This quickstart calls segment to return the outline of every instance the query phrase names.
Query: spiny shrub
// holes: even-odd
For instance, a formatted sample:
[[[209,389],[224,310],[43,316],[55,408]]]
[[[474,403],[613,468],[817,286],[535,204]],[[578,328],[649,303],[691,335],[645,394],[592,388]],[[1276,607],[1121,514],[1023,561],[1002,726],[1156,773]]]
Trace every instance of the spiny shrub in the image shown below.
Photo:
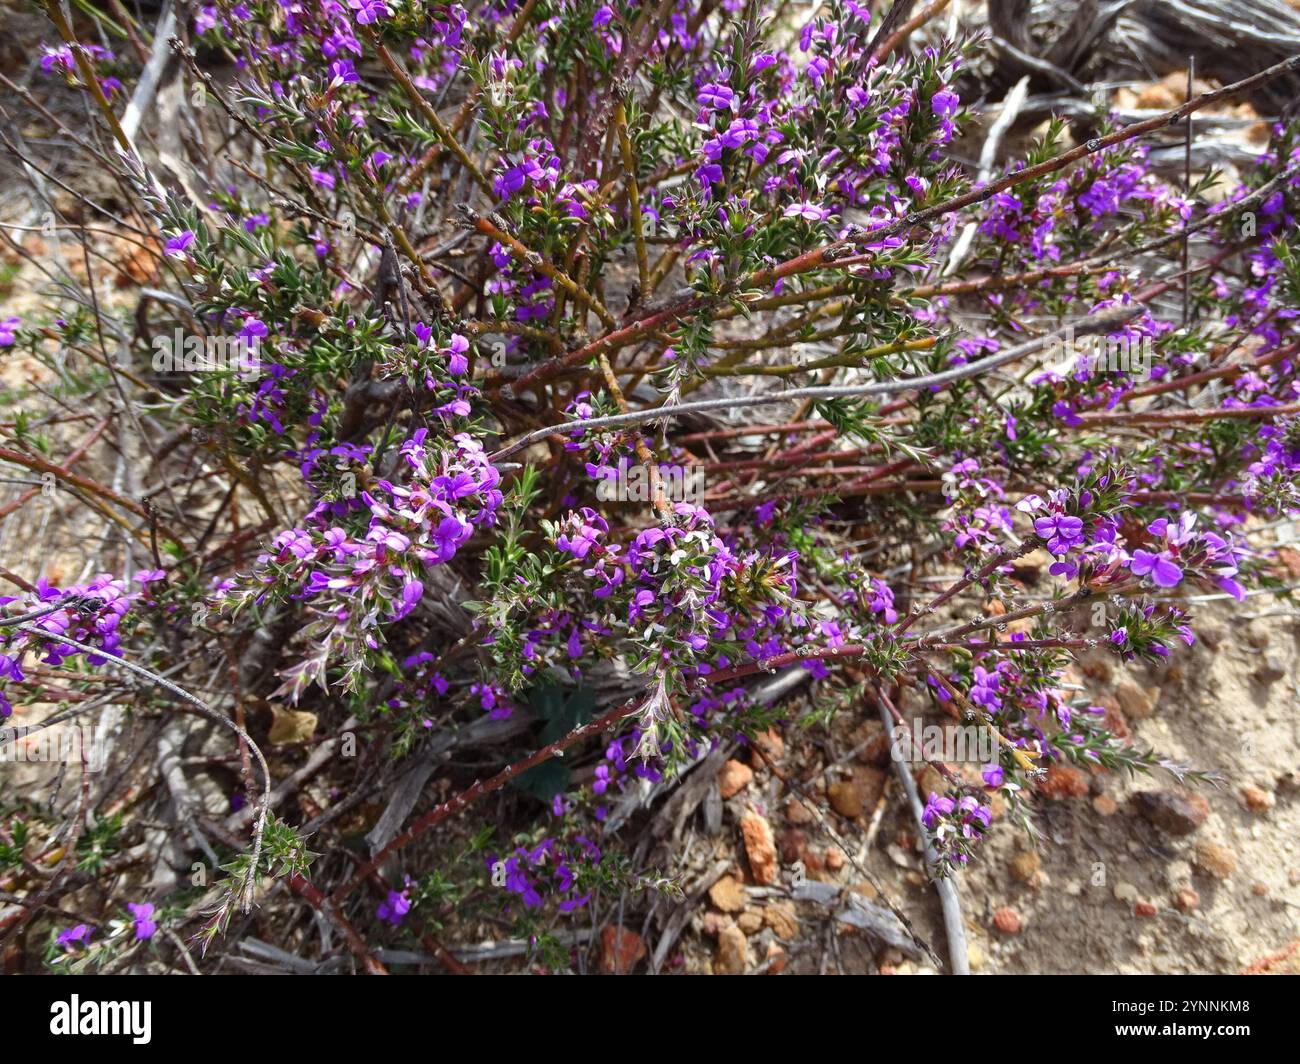
[[[4,317],[0,343],[58,370],[60,405],[25,394],[0,453],[109,526],[114,572],[19,590],[0,624],[0,713],[24,702],[95,698],[110,681],[146,720],[193,710],[235,727],[235,811],[202,819],[231,876],[223,892],[181,889],[130,904],[112,894],[92,923],[50,926],[49,963],[89,967],[202,914],[209,943],[273,873],[338,923],[360,964],[390,925],[427,933],[455,911],[506,913],[528,934],[609,889],[665,887],[622,853],[616,828],[639,781],[666,781],[719,744],[772,727],[824,729],[838,713],[908,729],[899,702],[945,708],[994,744],[982,770],[930,759],[944,785],[921,798],[936,876],[967,862],[989,830],[995,799],[1032,830],[1034,783],[1058,764],[1203,775],[1113,734],[1104,710],[1065,673],[1078,656],[1104,650],[1119,668],[1172,657],[1196,638],[1185,595],[1270,584],[1260,528],[1297,511],[1297,130],[1280,125],[1242,186],[1162,179],[1148,163],[1146,126],[1052,120],[982,183],[964,158],[963,65],[984,46],[979,38],[919,45],[854,3],[536,0],[444,5],[401,0],[221,2],[182,26],[164,82],[191,149],[182,159],[150,122],[123,128],[140,65],[125,46],[90,45],[54,6],[44,72],[86,92],[100,128],[71,135],[116,181],[115,211],[94,202],[152,255],[146,289],[95,293],[83,275],[48,312]],[[323,853],[393,760],[434,756],[479,743],[465,793],[444,805],[426,800],[351,865]],[[71,403],[104,418],[137,471],[134,492],[72,467]],[[146,835],[127,813],[60,888],[119,871]],[[6,876],[25,879],[44,814],[15,806],[0,851]],[[511,784],[546,804],[516,803],[508,830],[477,800]],[[433,851],[411,845],[455,816],[470,833]],[[330,785],[296,798],[320,772]]]

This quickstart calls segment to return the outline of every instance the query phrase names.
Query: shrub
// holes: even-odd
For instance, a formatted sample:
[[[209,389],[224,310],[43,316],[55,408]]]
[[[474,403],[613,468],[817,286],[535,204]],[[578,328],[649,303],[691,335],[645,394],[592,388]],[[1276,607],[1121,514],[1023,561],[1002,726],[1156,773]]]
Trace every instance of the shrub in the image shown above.
[[[203,913],[206,944],[276,876],[338,923],[359,963],[371,970],[383,925],[436,931],[458,905],[504,911],[526,933],[587,906],[598,889],[666,889],[627,858],[607,820],[636,780],[668,780],[719,744],[772,726],[824,728],[837,713],[907,728],[898,700],[945,708],[995,739],[996,758],[974,775],[930,757],[946,788],[924,797],[936,876],[967,862],[988,830],[995,797],[1032,831],[1034,782],[1055,763],[1205,776],[1111,733],[1104,711],[1064,674],[1080,655],[1107,650],[1119,666],[1166,659],[1195,638],[1185,591],[1243,593],[1272,580],[1252,530],[1297,511],[1296,213],[1300,147],[1282,124],[1243,186],[1225,188],[1212,173],[1189,189],[1156,173],[1141,136],[1231,92],[1138,126],[1053,120],[997,175],[978,182],[953,145],[968,123],[958,79],[979,38],[908,48],[908,27],[881,35],[858,5],[537,2],[448,7],[395,0],[221,3],[201,8],[174,48],[186,131],[207,147],[182,159],[123,127],[138,63],[79,37],[54,6],[45,73],[86,91],[112,144],[66,131],[113,175],[116,207],[86,205],[145,246],[151,282],[118,294],[71,281],[58,308],[4,318],[0,343],[57,370],[60,400],[8,422],[1,455],[115,530],[112,572],[60,588],[43,581],[13,596],[0,627],[0,713],[13,703],[109,693],[163,724],[188,709],[239,742],[233,813],[182,816],[198,849],[222,851],[227,886],[107,903],[100,927],[50,927],[49,963],[90,967]],[[392,760],[437,753],[482,744],[455,797],[390,830],[353,866],[316,855],[350,809],[390,794]],[[73,405],[106,420],[134,471],[116,487],[66,456],[83,421],[58,414]],[[14,807],[0,859],[20,879],[37,810]],[[474,802],[511,785],[545,804],[514,803],[508,827]],[[463,811],[470,836],[433,850],[412,845]],[[146,830],[128,815],[106,852],[139,856]],[[155,360],[181,334],[217,358]],[[330,779],[327,807],[303,789],[318,772]],[[1191,268],[1172,270],[1182,238],[1192,241]],[[120,870],[112,858],[59,884]]]

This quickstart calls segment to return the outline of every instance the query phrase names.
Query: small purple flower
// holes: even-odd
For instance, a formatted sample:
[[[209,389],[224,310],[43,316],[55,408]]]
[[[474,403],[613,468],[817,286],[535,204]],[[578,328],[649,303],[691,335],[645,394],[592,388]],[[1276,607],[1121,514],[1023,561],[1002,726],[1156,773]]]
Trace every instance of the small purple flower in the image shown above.
[[[355,84],[359,83],[360,79],[351,60],[343,58],[337,59],[330,63],[327,69],[331,80],[331,85]]]
[[[1069,402],[1065,400],[1058,400],[1053,404],[1052,411],[1053,415],[1064,422],[1067,426],[1076,427],[1083,423],[1082,419],[1075,411]]]
[[[726,85],[715,83],[707,83],[698,90],[697,99],[700,105],[715,111],[726,111],[731,110],[735,95],[732,89]]]
[[[923,815],[923,822],[926,828],[933,830],[944,816],[952,813],[956,807],[954,800],[948,797],[932,792],[929,796]]]
[[[715,163],[707,163],[696,170],[696,176],[700,183],[707,188],[712,185],[721,182],[723,178],[723,171],[721,166]]]
[[[972,701],[984,706],[990,710],[1000,709],[1002,705],[999,689],[1001,678],[997,672],[990,672],[977,665],[974,669],[974,682],[970,690],[969,696]]]
[[[52,49],[48,49],[39,62],[42,70],[46,74],[52,73],[56,66],[67,71],[71,71],[75,65],[69,48],[63,47]]]
[[[494,190],[498,196],[506,198],[521,190],[527,183],[529,168],[522,164],[503,171],[494,181]]]
[[[165,254],[169,257],[184,258],[188,248],[195,242],[196,237],[193,231],[186,230],[166,242],[164,249]]]
[[[882,580],[872,578],[870,586],[873,596],[869,604],[871,612],[881,614],[882,618],[886,624],[893,624],[897,622],[899,616],[894,608],[894,596],[891,588]]]
[[[357,12],[356,20],[359,24],[366,25],[372,24],[382,18],[391,18],[391,13],[382,0],[348,0],[349,7]]]
[[[390,619],[395,620],[403,619],[413,611],[423,594],[424,586],[419,580],[408,578],[403,586],[401,603],[397,607]]]
[[[821,221],[830,216],[831,211],[813,204],[805,202],[801,202],[788,205],[783,212],[783,217],[799,217],[809,221]]]
[[[434,543],[437,549],[440,561],[447,561],[455,554],[460,544],[469,537],[470,531],[457,517],[447,517],[442,520],[433,534]]]
[[[465,374],[468,368],[468,361],[465,354],[469,348],[469,342],[465,337],[459,334],[453,334],[450,340],[448,352],[448,371],[454,376],[460,376]]]
[[[244,323],[240,330],[239,335],[246,340],[259,339],[268,335],[269,331],[268,327],[256,317],[251,315],[246,318]]]
[[[1244,601],[1246,594],[1244,587],[1237,581],[1229,576],[1217,577],[1215,581],[1218,586],[1238,601]]]
[[[404,892],[390,891],[386,900],[380,904],[377,910],[378,919],[388,922],[394,927],[400,926],[411,907],[411,902]]]
[[[0,347],[12,347],[14,342],[14,334],[18,331],[18,327],[23,323],[23,318],[5,318],[5,320],[0,322]]]
[[[949,118],[955,114],[960,104],[960,98],[958,94],[947,89],[942,89],[933,96],[931,103],[934,114],[942,118]]]
[[[22,683],[25,677],[21,667],[19,658],[17,657],[0,654],[0,678],[6,678]]]
[[[1055,514],[1035,519],[1035,532],[1047,542],[1048,551],[1057,555],[1063,555],[1072,547],[1081,545],[1084,541],[1083,523],[1080,518],[1061,514]]]
[[[91,927],[84,923],[60,932],[56,939],[57,943],[62,946],[68,951],[72,951],[75,944],[84,944],[91,933]]]
[[[978,837],[979,833],[991,824],[991,815],[988,809],[980,805],[979,800],[973,795],[967,795],[961,799],[958,805],[958,810],[961,814],[964,822],[963,833],[966,837]]]
[[[1142,576],[1149,575],[1159,587],[1169,588],[1176,586],[1182,580],[1183,572],[1167,552],[1155,553],[1141,549],[1133,551],[1130,567],[1134,575]]]
[[[153,904],[147,903],[128,903],[127,907],[134,919],[134,930],[136,940],[147,940],[153,937],[157,930],[157,923],[153,920],[154,908]]]

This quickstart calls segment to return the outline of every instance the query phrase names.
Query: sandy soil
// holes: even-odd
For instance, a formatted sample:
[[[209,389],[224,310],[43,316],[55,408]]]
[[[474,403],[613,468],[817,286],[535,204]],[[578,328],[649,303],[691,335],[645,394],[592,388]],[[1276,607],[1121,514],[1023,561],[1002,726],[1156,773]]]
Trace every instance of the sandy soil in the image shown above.
[[[1053,778],[1036,800],[1037,846],[1019,826],[1002,819],[978,862],[958,877],[973,971],[985,973],[1236,973],[1282,952],[1300,935],[1300,719],[1295,712],[1299,690],[1300,622],[1280,614],[1243,622],[1239,614],[1271,608],[1247,605],[1238,612],[1216,603],[1201,608],[1195,622],[1201,641],[1161,670],[1113,672],[1103,659],[1085,664],[1087,688],[1124,720],[1132,742],[1225,775],[1224,785],[1194,788],[1206,804],[1204,820],[1187,835],[1172,834],[1143,815],[1137,792],[1189,793],[1164,773],[1133,778],[1114,772]],[[692,971],[724,971],[735,957],[733,923],[742,931],[772,903],[746,858],[739,820],[751,809],[770,821],[782,862],[781,881],[789,884],[793,859],[806,862],[809,877],[855,889],[869,899],[877,894],[819,827],[786,801],[787,790],[758,759],[753,781],[727,802],[719,849],[738,855],[728,874],[746,881],[746,912],[722,913],[726,890],[703,900],[684,943],[683,966]],[[841,767],[868,793],[867,809],[851,820],[831,812],[830,819],[856,857],[947,963],[947,946],[936,895],[920,874],[915,825],[879,738]],[[911,960],[830,916],[827,906],[799,902],[797,934],[776,945],[788,955],[787,971],[933,972],[929,959]],[[792,742],[780,764],[784,772],[806,780],[811,768],[844,758],[833,742],[819,751],[808,742]],[[766,926],[748,935],[743,960],[750,971],[771,956],[776,932]],[[837,730],[840,751],[848,752],[877,730],[874,721],[856,728],[843,721]],[[883,816],[873,834],[870,799],[887,779]],[[805,792],[843,795],[819,777]],[[707,868],[713,857],[692,859],[687,878]],[[1295,954],[1271,960],[1272,968],[1294,966]]]

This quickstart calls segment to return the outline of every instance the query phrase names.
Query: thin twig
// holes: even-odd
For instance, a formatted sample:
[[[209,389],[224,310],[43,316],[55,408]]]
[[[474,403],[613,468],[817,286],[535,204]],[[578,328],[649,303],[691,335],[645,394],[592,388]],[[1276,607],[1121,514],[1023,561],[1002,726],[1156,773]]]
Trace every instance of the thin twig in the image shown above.
[[[940,898],[948,944],[952,973],[956,975],[969,975],[969,953],[958,891],[950,876],[934,876],[938,858],[930,833],[924,823],[923,811],[915,781],[902,759],[893,758],[895,770],[903,786],[919,832],[923,840],[927,864],[931,871],[931,877]],[[878,707],[887,734],[893,731],[894,723],[886,705],[884,692],[878,692]]]

